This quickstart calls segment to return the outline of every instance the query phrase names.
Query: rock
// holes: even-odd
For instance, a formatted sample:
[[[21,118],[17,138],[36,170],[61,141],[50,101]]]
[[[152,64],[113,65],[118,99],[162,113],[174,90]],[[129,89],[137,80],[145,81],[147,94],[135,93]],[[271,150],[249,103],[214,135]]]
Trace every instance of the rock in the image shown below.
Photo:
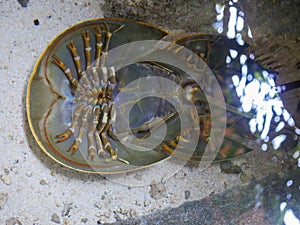
[[[10,185],[11,183],[10,177],[8,175],[4,174],[0,177],[2,181],[2,182],[7,185]]]
[[[11,217],[13,218],[11,218],[7,220],[6,221],[6,225],[22,225],[22,224],[19,219],[20,218]]]
[[[31,177],[33,173],[32,171],[27,171],[26,174],[27,177]]]
[[[60,217],[55,213],[53,214],[52,215],[51,221],[55,223],[60,224],[61,222]]]
[[[149,193],[150,193],[150,196],[156,200],[161,198],[165,196],[166,194],[166,190],[165,186],[161,183],[156,183],[153,181],[150,185],[151,189]]]
[[[130,209],[130,216],[133,217],[137,217],[138,215],[137,211],[135,209],[131,208]]]
[[[15,174],[19,173],[18,172],[18,168],[16,167],[12,167],[10,170]]]
[[[42,179],[41,181],[40,179],[40,184],[43,185],[48,185],[49,184],[48,180],[44,179]]]
[[[109,218],[111,216],[110,212],[105,212],[104,215],[104,217]]]
[[[70,223],[68,219],[66,218],[63,219],[63,224],[66,225],[70,225]]]
[[[240,174],[242,171],[240,167],[236,165],[232,165],[234,164],[230,161],[223,161],[225,162],[220,162],[220,167],[222,172],[228,174]]]
[[[89,218],[82,218],[81,221],[83,223],[87,223],[88,219]]]
[[[122,206],[121,206],[119,210],[120,213],[124,215],[126,215],[128,213],[128,209],[126,207]]]
[[[63,211],[62,212],[62,216],[69,216],[70,214],[70,212],[73,207],[72,204],[73,206],[73,202],[69,203],[64,203]]]
[[[6,69],[7,71],[8,67],[7,65],[3,65],[2,67],[5,71]]]
[[[102,209],[102,206],[100,202],[95,202],[94,205],[94,207],[100,210]]]
[[[190,198],[191,192],[188,190],[187,190],[183,193],[185,194],[185,198],[186,200]]]
[[[3,170],[6,175],[8,175],[10,171],[8,168],[4,168],[4,170]]]

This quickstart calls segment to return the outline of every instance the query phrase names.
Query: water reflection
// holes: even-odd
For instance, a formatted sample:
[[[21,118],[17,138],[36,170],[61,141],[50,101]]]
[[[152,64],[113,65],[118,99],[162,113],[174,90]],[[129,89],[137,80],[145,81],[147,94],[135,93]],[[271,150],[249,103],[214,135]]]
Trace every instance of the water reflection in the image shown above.
[[[291,115],[285,107],[283,101],[278,94],[290,89],[299,87],[299,81],[284,85],[276,86],[275,81],[277,74],[271,71],[257,67],[253,68],[255,61],[255,55],[252,53],[239,55],[239,49],[231,48],[228,52],[226,58],[226,63],[228,68],[233,67],[233,63],[239,62],[239,71],[231,74],[231,80],[235,91],[240,101],[239,111],[245,113],[251,113],[252,117],[249,121],[249,128],[252,134],[259,134],[260,138],[263,142],[261,146],[262,151],[267,151],[269,147],[268,143],[271,143],[272,148],[276,150],[283,146],[291,137],[296,142],[295,152],[292,158],[296,159],[300,168],[300,146],[299,141],[300,129],[295,126],[295,122]],[[228,39],[234,39],[239,46],[244,46],[245,42],[242,34],[246,34],[248,38],[252,38],[252,33],[250,27],[245,25],[245,14],[238,6],[238,0],[231,0],[227,5],[217,4],[215,8],[217,14],[214,26],[218,33],[226,35]],[[292,208],[289,207],[289,203],[294,197],[291,193],[287,193],[285,199],[279,204],[278,209],[280,213],[279,224],[283,222],[287,225],[296,225],[300,223]],[[257,210],[262,204],[261,199],[264,189],[261,185],[257,184],[255,187],[257,193],[255,197],[256,202],[255,209]],[[289,179],[286,183],[286,187],[291,187],[295,184],[293,179]],[[224,14],[228,13],[229,17],[226,22]],[[227,32],[224,28],[226,23]]]
[[[215,29],[216,29],[219,34],[223,33],[223,23],[224,13],[225,5],[217,4],[216,3],[216,7],[215,7],[217,15],[216,18],[217,22],[213,25]]]
[[[283,143],[287,140],[287,135],[281,132],[286,126],[295,131],[293,138],[297,139],[299,134],[299,129],[295,127],[295,122],[290,113],[286,110],[282,101],[278,93],[285,91],[285,85],[277,86],[275,85],[275,81],[277,74],[252,64],[256,63],[254,53],[243,54],[239,55],[239,49],[230,48],[226,58],[227,68],[234,67],[237,60],[239,60],[240,70],[231,74],[232,83],[234,86],[235,91],[240,101],[239,111],[247,113],[251,112],[253,115],[249,122],[249,128],[252,134],[260,133],[260,139],[266,142],[270,142],[275,150],[281,147]],[[217,15],[216,17],[217,21],[214,25],[215,29],[220,33],[226,33],[227,39],[234,39],[239,46],[244,46],[245,43],[242,34],[246,29],[245,22],[245,14],[237,5],[237,0],[235,1],[229,1],[228,12],[229,10],[229,17],[227,25],[227,33],[224,29],[224,10],[226,9],[225,5],[217,4],[215,8]],[[252,38],[252,33],[250,28],[248,25],[247,30],[248,38]],[[268,145],[263,143],[261,146],[264,151],[268,149]],[[269,134],[271,130],[278,134],[274,136],[274,134],[271,139]]]
[[[294,214],[293,210],[289,209],[288,208],[285,212],[284,219],[284,223],[287,225],[300,225],[300,221],[299,220]]]

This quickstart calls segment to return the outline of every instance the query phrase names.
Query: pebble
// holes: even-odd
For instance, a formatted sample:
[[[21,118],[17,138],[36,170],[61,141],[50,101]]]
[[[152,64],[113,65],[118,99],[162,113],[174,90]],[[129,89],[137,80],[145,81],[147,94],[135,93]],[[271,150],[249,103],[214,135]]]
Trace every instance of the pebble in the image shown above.
[[[40,184],[43,185],[48,185],[49,184],[48,180],[44,179],[42,179],[41,181],[40,179]]]
[[[135,205],[140,206],[144,205],[143,204],[141,201],[137,200],[135,201]]]
[[[146,207],[149,205],[150,205],[150,201],[149,200],[145,200],[143,204],[145,208]]]
[[[87,223],[88,222],[88,218],[82,218],[81,221],[83,223]]]
[[[11,184],[11,181],[8,175],[4,174],[2,176],[1,174],[1,179],[4,184],[9,185]]]
[[[0,208],[1,210],[4,206],[8,198],[8,193],[4,192],[0,192]]]
[[[128,212],[127,208],[126,208],[122,206],[121,206],[119,210],[120,213],[124,215],[126,215]]]
[[[165,196],[166,194],[166,190],[165,186],[161,183],[157,183],[153,182],[150,185],[151,189],[149,193],[150,193],[150,196],[156,200],[161,198]]]
[[[27,171],[26,174],[27,177],[31,177],[33,173],[32,171]]]
[[[131,208],[130,209],[130,216],[133,217],[137,217],[138,215],[137,211],[135,209]]]
[[[68,219],[66,218],[63,219],[63,224],[66,225],[70,225],[70,223]]]
[[[60,224],[61,222],[60,217],[55,213],[53,214],[52,215],[51,221],[55,223]]]
[[[97,224],[104,224],[106,222],[102,219],[99,219],[97,222]]]
[[[7,65],[3,65],[2,67],[5,71],[6,69],[7,71],[8,67]]]
[[[11,218],[7,220],[6,221],[6,225],[22,225],[22,224],[19,219],[20,218],[11,217],[13,218]]]
[[[102,208],[101,203],[97,202],[95,202],[94,205],[94,207],[100,209],[101,211]]]
[[[230,161],[223,161],[225,162],[220,162],[221,173],[222,172],[228,174],[238,174],[242,173],[242,171],[240,167],[236,165],[232,165],[234,164]]]
[[[72,204],[73,206],[73,202],[69,203],[64,203],[63,211],[62,212],[62,216],[69,216],[70,214],[70,212],[73,207]]]
[[[39,20],[38,19],[34,19],[34,25],[37,26],[40,24]]]
[[[6,175],[8,175],[10,171],[8,168],[4,168],[4,170],[3,170]]]
[[[110,212],[105,212],[104,215],[104,217],[109,218],[111,216]]]
[[[12,167],[11,170],[14,174],[17,174],[18,172],[18,168],[16,167]]]
[[[183,193],[185,194],[185,198],[186,200],[190,198],[191,192],[188,190],[187,190]]]

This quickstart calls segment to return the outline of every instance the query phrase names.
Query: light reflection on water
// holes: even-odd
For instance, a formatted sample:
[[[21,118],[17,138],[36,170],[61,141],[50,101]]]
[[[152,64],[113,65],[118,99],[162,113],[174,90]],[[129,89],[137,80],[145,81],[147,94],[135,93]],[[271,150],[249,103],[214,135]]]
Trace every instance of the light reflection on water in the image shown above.
[[[250,73],[248,67],[249,62],[254,62],[255,58],[254,54],[250,52],[249,57],[245,54],[239,55],[239,60],[241,68],[241,74],[231,74],[232,78],[232,82],[235,88],[236,93],[240,100],[240,106],[239,111],[247,113],[249,112],[253,113],[253,117],[249,122],[249,128],[253,134],[260,132],[260,139],[266,142],[270,141],[269,134],[271,126],[275,126],[274,132],[278,133],[288,126],[295,131],[295,139],[299,133],[299,129],[295,127],[295,122],[290,113],[286,110],[282,101],[278,93],[284,91],[285,86],[276,86],[275,83],[276,74],[270,71],[264,70],[260,71],[258,70],[254,71],[254,74]],[[214,28],[220,33],[224,32],[229,39],[235,39],[239,46],[243,46],[245,42],[242,37],[243,30],[246,29],[245,24],[244,12],[239,9],[235,4],[239,1],[229,1],[229,17],[227,31],[224,31],[224,15],[225,5],[217,4],[215,8],[217,13],[216,17],[217,21],[214,25]],[[278,149],[288,137],[284,134],[279,134],[271,140],[273,149]],[[230,48],[226,58],[226,62],[229,66],[238,55],[238,49]],[[252,38],[251,28],[248,25],[248,38]],[[267,150],[266,145],[262,145],[263,150]]]
[[[299,139],[300,129],[295,126],[295,122],[291,115],[285,107],[278,93],[285,91],[285,85],[276,87],[275,82],[276,74],[270,71],[265,70],[261,71],[254,71],[254,75],[249,72],[248,65],[250,60],[255,61],[255,54],[249,53],[249,59],[246,55],[242,54],[239,59],[241,68],[240,74],[233,74],[231,79],[236,93],[240,100],[240,104],[239,111],[247,113],[251,112],[253,116],[249,122],[250,131],[254,134],[258,132],[261,138],[265,143],[262,143],[261,148],[264,151],[268,150],[267,142],[271,142],[273,149],[277,150],[282,146],[287,139],[287,135],[283,131],[287,127],[294,131],[294,137],[298,144],[298,150],[295,150],[293,158],[298,160],[298,167],[300,167],[300,160]],[[235,39],[239,46],[243,46],[245,43],[242,37],[242,33],[245,29],[248,38],[252,38],[252,33],[250,27],[245,25],[245,14],[237,5],[238,0],[229,1],[228,6],[217,3],[215,9],[217,14],[216,21],[213,26],[219,34],[226,34],[228,39]],[[299,220],[295,215],[292,209],[288,208],[287,200],[293,198],[292,194],[287,193],[286,198],[278,207],[279,211],[284,214],[283,221],[286,225],[295,225],[300,224]],[[235,60],[238,55],[238,49],[230,49],[226,58],[226,62],[228,66]],[[228,10],[229,16],[227,27],[227,31],[224,30],[224,23],[226,23],[224,18],[225,10]],[[270,140],[269,133],[273,126],[273,132],[278,134]],[[288,188],[293,185],[294,180],[288,180],[286,184]],[[257,203],[256,208],[260,207],[261,203],[257,198]],[[257,190],[261,194],[264,190]],[[258,186],[262,189],[264,187]]]
[[[284,223],[287,225],[300,225],[300,221],[299,220],[295,215],[293,211],[294,210],[288,209],[287,209],[284,216]]]

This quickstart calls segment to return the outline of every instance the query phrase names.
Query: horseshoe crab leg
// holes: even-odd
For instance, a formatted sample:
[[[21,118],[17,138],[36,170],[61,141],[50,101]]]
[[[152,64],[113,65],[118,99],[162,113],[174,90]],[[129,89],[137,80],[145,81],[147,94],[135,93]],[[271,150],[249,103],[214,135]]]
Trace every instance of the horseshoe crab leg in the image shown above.
[[[117,160],[123,163],[129,164],[126,160],[120,159],[117,154],[118,150],[113,148],[108,137],[111,125],[111,111],[113,103],[113,98],[112,93],[114,86],[117,82],[114,67],[106,67],[106,59],[112,34],[107,23],[103,21],[103,24],[94,27],[95,35],[95,64],[91,63],[92,53],[90,31],[88,30],[82,33],[82,38],[84,47],[85,65],[83,69],[83,62],[80,56],[79,51],[73,39],[67,45],[75,65],[76,75],[72,74],[71,69],[56,55],[53,56],[52,63],[59,67],[64,73],[70,82],[71,88],[74,94],[72,117],[72,122],[69,128],[61,134],[56,135],[57,143],[62,142],[74,135],[75,140],[71,146],[67,150],[72,155],[77,152],[82,142],[83,136],[87,134],[88,150],[88,157],[93,160],[97,152],[100,157],[107,158],[107,151],[111,157],[107,161]],[[101,38],[104,34],[104,40]],[[119,29],[123,29],[121,25]]]

